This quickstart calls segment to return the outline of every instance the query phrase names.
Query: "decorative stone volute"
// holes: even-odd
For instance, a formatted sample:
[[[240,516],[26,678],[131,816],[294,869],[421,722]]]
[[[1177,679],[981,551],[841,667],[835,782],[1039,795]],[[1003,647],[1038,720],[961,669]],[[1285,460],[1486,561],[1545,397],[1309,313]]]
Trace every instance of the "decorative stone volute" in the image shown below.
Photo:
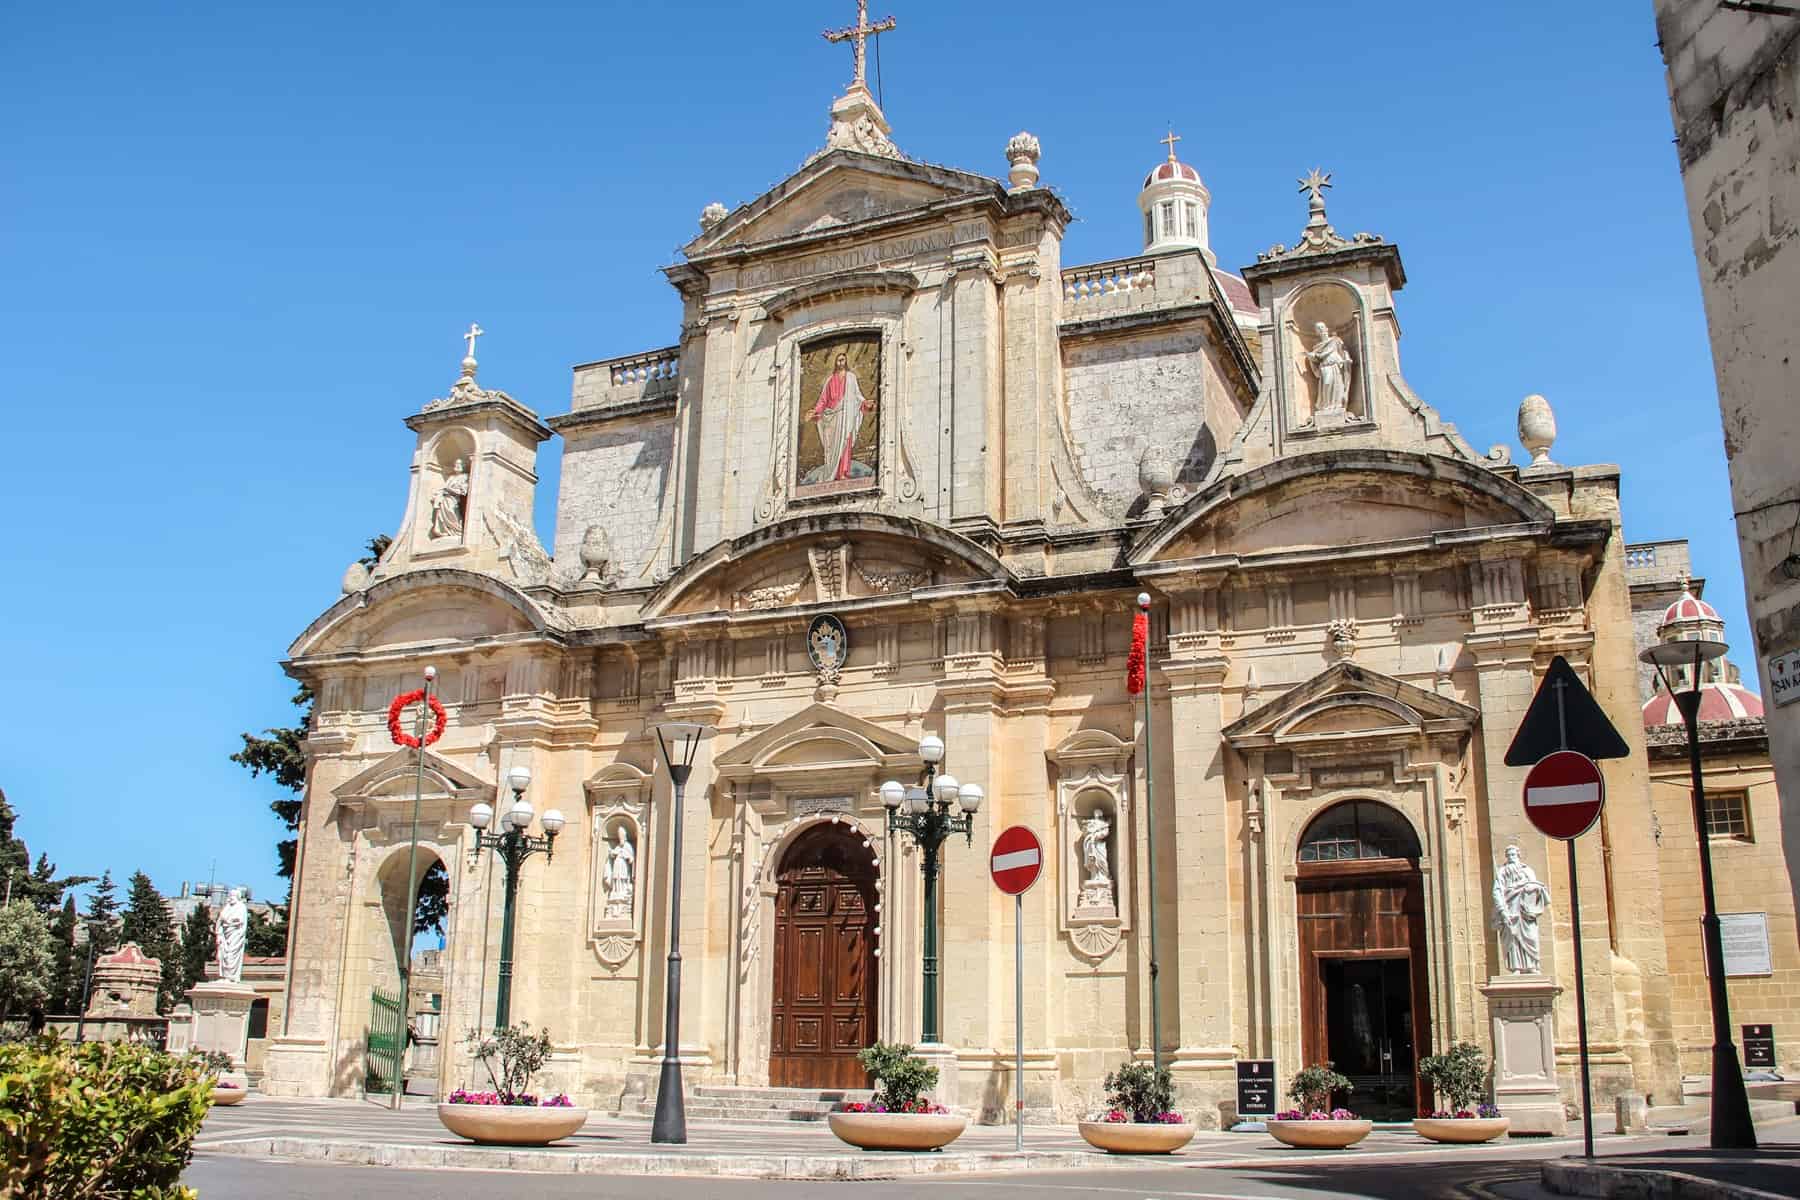
[[[1009,140],[1005,151],[1010,164],[1009,180],[1012,190],[1024,190],[1035,186],[1040,178],[1038,164],[1041,153],[1040,141],[1029,132],[1021,131]]]
[[[1545,397],[1538,394],[1529,394],[1521,401],[1517,417],[1518,435],[1521,443],[1532,456],[1529,467],[1553,466],[1549,452],[1558,433],[1553,412]]]

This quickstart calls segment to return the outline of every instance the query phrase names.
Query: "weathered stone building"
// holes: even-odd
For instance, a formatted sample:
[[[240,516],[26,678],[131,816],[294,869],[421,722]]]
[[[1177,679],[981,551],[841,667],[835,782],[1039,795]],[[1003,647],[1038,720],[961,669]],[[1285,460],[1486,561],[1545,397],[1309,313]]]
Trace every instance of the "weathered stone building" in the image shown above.
[[[505,806],[504,773],[530,766],[529,800],[570,817],[553,855],[524,868],[512,1014],[553,1030],[552,1082],[605,1109],[651,1091],[660,1061],[672,821],[683,821],[684,1062],[697,1085],[829,1084],[866,1041],[919,1037],[922,911],[919,853],[885,829],[880,784],[917,777],[923,734],[942,737],[945,770],[986,790],[969,846],[950,844],[941,884],[944,1095],[960,1107],[996,1115],[1012,1086],[1011,904],[988,881],[986,848],[1005,825],[1034,827],[1052,858],[1025,904],[1027,1099],[1039,1116],[1091,1109],[1108,1069],[1151,1050],[1146,933],[1153,904],[1160,929],[1162,1035],[1184,1105],[1211,1121],[1234,1093],[1234,1060],[1272,1056],[1282,1074],[1329,1057],[1360,1080],[1356,1103],[1387,1114],[1412,1111],[1418,1055],[1493,1035],[1487,989],[1505,967],[1489,923],[1495,863],[1511,842],[1551,892],[1540,965],[1554,1003],[1554,1064],[1571,1096],[1575,1036],[1565,859],[1527,824],[1505,749],[1550,658],[1566,655],[1620,725],[1634,756],[1604,764],[1612,801],[1600,830],[1580,842],[1596,1086],[1675,1099],[1680,1089],[1616,468],[1554,463],[1549,406],[1531,397],[1520,414],[1530,465],[1472,448],[1403,378],[1399,357],[1400,251],[1382,237],[1334,231],[1316,172],[1301,235],[1234,275],[1213,260],[1201,176],[1170,151],[1141,187],[1144,253],[1071,267],[1060,260],[1068,208],[1040,179],[1037,139],[1012,138],[1006,182],[903,157],[860,81],[833,105],[827,146],[771,191],[733,209],[711,204],[668,277],[682,308],[673,345],[577,366],[570,410],[548,418],[477,379],[473,348],[452,391],[405,418],[417,437],[409,502],[389,552],[295,640],[287,666],[317,692],[294,902],[289,1003],[264,1086],[287,1095],[358,1087],[371,987],[393,985],[402,933],[415,757],[390,741],[384,709],[435,665],[449,730],[426,754],[419,871],[441,858],[453,878],[442,991],[446,1029],[491,1020],[501,923],[494,856],[471,859],[470,804]],[[675,718],[712,725],[677,814],[650,728]],[[1152,595],[1149,738],[1124,681],[1133,597]],[[553,555],[530,525],[539,446],[563,438]],[[1146,811],[1154,803],[1159,895],[1148,894]]]
[[[1712,348],[1754,646],[1743,649],[1754,656],[1762,694],[1771,701],[1767,717],[1770,751],[1785,803],[1785,850],[1790,878],[1800,880],[1800,761],[1800,406],[1800,330],[1785,315],[1800,290],[1800,146],[1800,15],[1779,5],[1730,7],[1714,0],[1655,0],[1657,32],[1667,71],[1674,127]]]

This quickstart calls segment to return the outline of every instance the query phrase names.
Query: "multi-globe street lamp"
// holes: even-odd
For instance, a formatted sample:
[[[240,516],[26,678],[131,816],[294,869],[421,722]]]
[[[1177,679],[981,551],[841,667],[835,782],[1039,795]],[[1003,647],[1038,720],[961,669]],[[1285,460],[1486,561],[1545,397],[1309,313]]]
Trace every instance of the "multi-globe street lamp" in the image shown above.
[[[652,1143],[686,1144],[686,1134],[679,1033],[681,971],[680,926],[683,815],[685,786],[691,773],[699,742],[710,733],[710,727],[690,722],[666,722],[656,727],[656,736],[674,788],[669,823],[672,829],[670,910],[665,982],[664,1050],[651,1136]]]
[[[485,832],[495,814],[490,805],[480,801],[471,807],[468,820],[476,832],[471,858],[477,860],[483,847],[497,850],[505,868],[504,897],[495,1028],[505,1028],[509,1023],[513,960],[515,912],[520,869],[527,858],[541,851],[552,861],[555,840],[565,823],[564,815],[557,809],[546,810],[540,819],[545,836],[535,837],[525,833],[536,813],[524,794],[531,780],[530,768],[518,763],[507,772],[506,781],[513,793],[513,805],[503,816],[503,831],[492,834]]]
[[[1692,802],[1701,874],[1703,908],[1702,929],[1713,1023],[1711,1099],[1711,1141],[1714,1149],[1755,1149],[1757,1141],[1737,1051],[1731,1036],[1727,983],[1720,923],[1716,905],[1698,726],[1703,695],[1702,666],[1725,656],[1729,648],[1723,639],[1724,623],[1715,610],[1684,587],[1683,595],[1669,607],[1658,630],[1659,642],[1640,652],[1640,661],[1653,665],[1684,721],[1689,760]],[[1689,689],[1677,692],[1668,672],[1690,669]]]
[[[961,782],[937,771],[946,751],[942,739],[929,733],[919,741],[918,752],[923,764],[920,782],[909,787],[891,779],[881,785],[880,796],[886,810],[888,831],[909,835],[921,850],[924,887],[923,982],[921,1042],[932,1045],[940,1041],[939,1019],[936,885],[940,867],[940,848],[952,834],[962,833],[971,845],[974,821],[985,796],[979,784]],[[961,810],[953,814],[952,804]]]

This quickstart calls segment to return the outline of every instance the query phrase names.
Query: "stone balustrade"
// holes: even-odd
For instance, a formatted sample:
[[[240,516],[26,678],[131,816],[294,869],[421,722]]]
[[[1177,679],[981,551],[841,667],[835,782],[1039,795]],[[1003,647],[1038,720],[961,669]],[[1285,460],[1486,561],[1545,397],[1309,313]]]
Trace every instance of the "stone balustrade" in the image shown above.
[[[1123,298],[1154,290],[1156,279],[1156,260],[1149,258],[1129,258],[1073,267],[1062,272],[1063,299],[1065,315],[1086,315],[1088,311],[1103,305],[1113,307]]]
[[[680,358],[678,345],[580,365],[574,371],[573,409],[579,410],[657,400],[674,396],[680,373]]]

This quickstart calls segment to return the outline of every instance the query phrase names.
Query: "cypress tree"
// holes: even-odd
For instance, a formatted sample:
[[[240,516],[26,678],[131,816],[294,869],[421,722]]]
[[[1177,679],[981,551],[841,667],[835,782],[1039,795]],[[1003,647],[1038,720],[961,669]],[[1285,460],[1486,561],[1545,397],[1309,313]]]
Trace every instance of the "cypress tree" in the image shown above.
[[[84,921],[88,939],[96,957],[110,952],[118,947],[119,923],[116,887],[108,869],[90,894]]]
[[[210,909],[202,902],[193,909],[182,929],[180,958],[182,968],[177,999],[184,997],[189,989],[205,979],[205,965],[216,957],[216,936],[213,929]]]
[[[67,896],[51,929],[55,941],[51,990],[45,1004],[47,1013],[66,1014],[75,1012],[82,981],[81,974],[85,967],[85,959],[77,955],[75,944],[75,932],[78,924],[74,896]]]
[[[166,903],[145,873],[138,871],[130,878],[127,904],[121,925],[120,942],[135,942],[146,956],[161,962],[162,976],[158,997],[158,1012],[167,1012],[179,992],[182,967],[178,954],[172,919]]]

